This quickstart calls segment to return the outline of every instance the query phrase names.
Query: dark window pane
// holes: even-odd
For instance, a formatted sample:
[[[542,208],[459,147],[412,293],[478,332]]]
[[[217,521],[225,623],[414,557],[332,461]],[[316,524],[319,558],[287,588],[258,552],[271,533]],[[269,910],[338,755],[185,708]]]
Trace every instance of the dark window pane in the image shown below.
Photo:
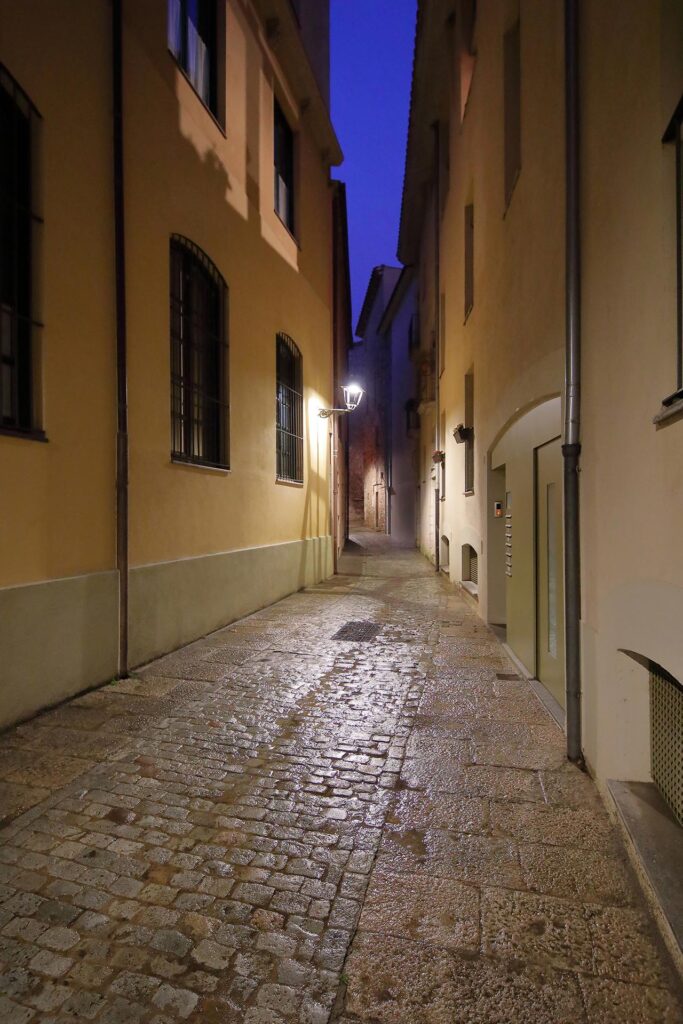
[[[170,278],[171,371],[171,415],[172,451],[175,457],[212,465],[227,466],[228,462],[227,340],[225,327],[227,290],[224,281],[211,261],[196,246],[179,236],[174,236],[171,243]]]
[[[465,377],[465,426],[468,430],[465,445],[465,477],[464,488],[465,492],[472,492],[474,488],[474,456],[475,452],[474,445],[474,375],[471,371]]]
[[[217,115],[218,22],[216,0],[168,0],[168,46],[184,70],[201,99],[213,113]]]
[[[32,247],[34,224],[39,223],[33,209],[32,143],[36,114],[29,100],[8,72],[0,64],[0,425],[11,429],[27,431],[33,427],[33,385],[32,338],[35,325],[33,321],[33,284]]]
[[[276,472],[278,478],[303,483],[303,404],[302,357],[294,341],[285,334],[278,334],[276,341]]]
[[[275,100],[274,122],[275,206],[276,211],[290,231],[294,232],[294,138],[293,133],[279,104]]]
[[[471,312],[474,302],[474,206],[470,204],[465,207],[464,216],[464,230],[465,234],[464,241],[464,295],[465,317]]]
[[[505,203],[509,202],[521,169],[521,63],[520,40],[520,22],[519,21],[504,35],[504,163]]]

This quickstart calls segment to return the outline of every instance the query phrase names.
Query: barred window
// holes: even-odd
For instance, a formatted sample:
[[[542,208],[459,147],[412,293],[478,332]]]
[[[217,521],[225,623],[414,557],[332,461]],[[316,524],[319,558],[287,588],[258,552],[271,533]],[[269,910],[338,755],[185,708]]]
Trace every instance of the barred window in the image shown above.
[[[218,17],[216,0],[168,0],[168,47],[186,74],[198,95],[213,114],[218,117]]]
[[[179,235],[172,235],[170,250],[171,388],[172,457],[177,460],[225,468],[229,465],[228,427],[229,423],[228,388],[227,287],[216,267],[196,245]]]
[[[285,334],[279,333],[276,339],[276,471],[278,479],[303,483],[303,389],[302,356],[294,341]]]
[[[0,64],[0,428],[7,431],[36,434],[37,419],[34,390],[34,363],[37,345],[36,332],[40,326],[34,318],[34,262],[35,234],[42,222],[34,208],[34,152],[36,125],[40,116],[27,96],[6,69]]]

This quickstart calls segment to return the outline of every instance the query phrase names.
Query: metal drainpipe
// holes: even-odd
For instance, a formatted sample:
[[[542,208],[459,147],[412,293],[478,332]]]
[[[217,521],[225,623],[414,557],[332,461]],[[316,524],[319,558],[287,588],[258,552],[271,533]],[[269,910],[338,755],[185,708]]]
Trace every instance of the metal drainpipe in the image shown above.
[[[392,532],[392,503],[393,481],[393,419],[392,415],[393,407],[393,345],[392,328],[390,328],[386,342],[387,378],[385,420],[386,440],[386,533],[390,536]]]
[[[119,578],[119,676],[125,676],[128,671],[129,569],[129,542],[128,519],[129,508],[128,477],[127,325],[125,267],[124,196],[122,38],[122,0],[112,0],[113,144],[114,223],[115,243],[115,307],[116,329],[117,403],[116,489],[116,561]]]
[[[432,125],[434,133],[434,194],[435,198],[434,217],[434,313],[435,335],[435,450],[440,451],[439,366],[440,296],[440,126],[438,120]],[[440,464],[436,464],[435,509],[435,572],[440,572],[440,491],[439,482]]]
[[[565,581],[566,704],[567,752],[568,758],[583,765],[581,718],[581,663],[580,630],[581,602],[579,512],[580,408],[581,306],[580,197],[579,25],[579,0],[565,0],[565,92],[566,114],[566,323],[565,405],[564,442],[562,446],[564,462]]]

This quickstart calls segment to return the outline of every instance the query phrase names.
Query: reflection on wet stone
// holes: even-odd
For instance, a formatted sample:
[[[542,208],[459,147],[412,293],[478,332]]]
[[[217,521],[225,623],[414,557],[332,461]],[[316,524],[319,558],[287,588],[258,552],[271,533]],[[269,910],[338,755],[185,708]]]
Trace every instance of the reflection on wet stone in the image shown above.
[[[591,783],[564,762],[562,737],[481,621],[416,552],[383,547],[376,537],[364,536],[335,579],[298,594],[161,659],[130,678],[86,694],[0,738],[0,941],[0,1019],[170,1024],[174,1021],[323,1024],[332,1019],[344,1024],[611,1020],[609,1006],[619,1006],[619,1022],[680,1021],[679,1005],[621,850]]]

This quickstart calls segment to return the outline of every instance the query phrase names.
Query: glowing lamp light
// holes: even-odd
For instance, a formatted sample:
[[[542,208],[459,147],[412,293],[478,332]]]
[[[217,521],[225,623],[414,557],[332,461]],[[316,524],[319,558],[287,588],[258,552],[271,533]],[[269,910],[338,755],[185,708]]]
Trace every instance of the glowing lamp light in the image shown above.
[[[319,417],[325,419],[337,414],[348,414],[358,407],[364,394],[364,389],[357,384],[353,383],[341,387],[344,394],[345,408],[319,409]]]
[[[364,394],[364,390],[357,384],[354,383],[343,386],[342,388],[344,395],[344,399],[347,411],[352,411],[358,407]]]

